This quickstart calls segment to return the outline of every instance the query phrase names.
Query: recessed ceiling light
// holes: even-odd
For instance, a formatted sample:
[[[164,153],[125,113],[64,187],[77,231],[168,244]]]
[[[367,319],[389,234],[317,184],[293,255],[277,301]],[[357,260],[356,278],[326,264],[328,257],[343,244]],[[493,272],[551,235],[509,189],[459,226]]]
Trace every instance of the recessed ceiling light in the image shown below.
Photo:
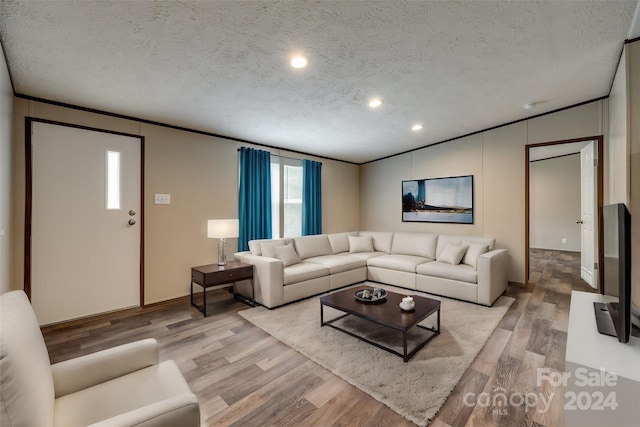
[[[371,99],[368,104],[370,106],[368,107],[375,108],[380,107],[383,103],[382,99],[378,98]]]
[[[524,109],[530,110],[536,107],[536,103],[532,102],[524,105],[523,106]]]
[[[290,62],[291,66],[295,68],[303,68],[307,65],[308,61],[308,60],[305,56],[297,55],[292,58]]]
[[[416,124],[414,125],[413,125],[411,129],[414,131],[422,130],[423,126],[422,124]]]

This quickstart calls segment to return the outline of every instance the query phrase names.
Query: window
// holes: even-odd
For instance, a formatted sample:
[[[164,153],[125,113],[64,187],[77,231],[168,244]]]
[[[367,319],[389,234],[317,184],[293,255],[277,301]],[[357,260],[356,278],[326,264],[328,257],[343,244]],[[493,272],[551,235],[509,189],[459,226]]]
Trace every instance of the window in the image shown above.
[[[106,153],[106,210],[119,210],[121,207],[120,182],[120,152],[108,151]]]
[[[272,232],[272,238],[300,236],[302,231],[302,200],[303,178],[302,160],[284,158],[276,156],[271,156]]]

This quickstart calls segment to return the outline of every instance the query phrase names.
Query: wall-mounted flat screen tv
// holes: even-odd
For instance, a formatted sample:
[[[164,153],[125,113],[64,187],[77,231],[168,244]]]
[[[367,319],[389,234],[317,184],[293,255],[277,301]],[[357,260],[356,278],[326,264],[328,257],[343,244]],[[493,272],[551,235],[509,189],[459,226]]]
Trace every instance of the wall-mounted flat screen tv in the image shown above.
[[[423,222],[446,223],[473,224],[473,175],[402,181],[402,222]]]

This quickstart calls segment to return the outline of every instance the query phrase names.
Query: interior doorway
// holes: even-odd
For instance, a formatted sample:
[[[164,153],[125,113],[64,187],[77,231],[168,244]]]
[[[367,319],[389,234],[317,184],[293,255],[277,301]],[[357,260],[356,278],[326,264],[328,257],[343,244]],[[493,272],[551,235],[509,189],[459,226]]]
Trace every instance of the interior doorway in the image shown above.
[[[601,292],[602,272],[601,266],[603,256],[600,242],[602,238],[601,218],[603,199],[603,136],[592,137],[532,144],[526,146],[525,246],[526,281],[530,280],[530,269],[531,255],[537,250],[559,251],[558,254],[579,254],[579,265],[574,273],[593,288]]]

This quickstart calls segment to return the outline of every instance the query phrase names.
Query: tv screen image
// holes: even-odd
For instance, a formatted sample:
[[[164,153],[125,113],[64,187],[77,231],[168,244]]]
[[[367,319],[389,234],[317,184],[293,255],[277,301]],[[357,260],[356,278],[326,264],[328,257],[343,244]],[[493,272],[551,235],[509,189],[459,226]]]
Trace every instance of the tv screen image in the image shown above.
[[[473,175],[437,178],[402,181],[402,222],[425,222],[446,223],[473,224]]]

